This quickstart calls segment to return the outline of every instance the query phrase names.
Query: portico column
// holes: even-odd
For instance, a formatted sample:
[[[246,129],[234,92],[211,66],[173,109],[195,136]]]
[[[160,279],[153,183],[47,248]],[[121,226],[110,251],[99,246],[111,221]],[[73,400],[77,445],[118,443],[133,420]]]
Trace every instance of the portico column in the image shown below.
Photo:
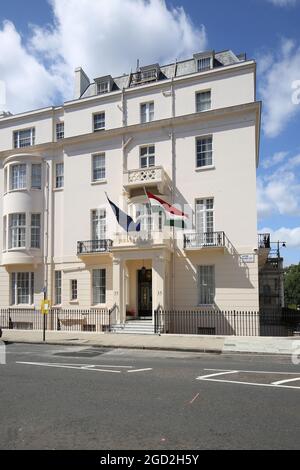
[[[164,307],[165,303],[165,284],[166,262],[166,258],[162,255],[158,255],[153,258],[152,263],[153,272],[152,273],[152,286],[153,308],[155,311],[159,305]]]
[[[126,318],[125,303],[125,261],[120,258],[114,258],[113,261],[113,303],[117,305],[117,323],[119,324],[125,322]]]

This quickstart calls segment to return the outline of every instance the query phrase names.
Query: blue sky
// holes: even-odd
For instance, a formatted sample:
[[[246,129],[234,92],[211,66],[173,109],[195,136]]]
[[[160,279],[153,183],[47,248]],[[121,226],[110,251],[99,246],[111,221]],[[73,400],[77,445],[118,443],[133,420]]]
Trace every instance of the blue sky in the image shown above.
[[[58,104],[72,93],[73,68],[81,64],[92,78],[103,73],[121,74],[130,71],[138,57],[145,63],[157,59],[161,62],[185,57],[202,49],[232,49],[235,53],[246,52],[248,57],[258,61],[258,98],[263,99],[264,109],[261,144],[261,162],[258,174],[258,197],[259,229],[271,229],[274,241],[279,239],[287,242],[287,248],[282,251],[286,264],[299,263],[300,243],[300,104],[292,103],[292,83],[300,80],[300,0],[168,0],[164,3],[159,0],[144,1],[139,0],[52,0],[51,4],[45,0],[10,1],[1,3],[0,18],[0,80],[7,81],[7,106],[15,112],[51,104]],[[24,94],[24,80],[27,86]]]

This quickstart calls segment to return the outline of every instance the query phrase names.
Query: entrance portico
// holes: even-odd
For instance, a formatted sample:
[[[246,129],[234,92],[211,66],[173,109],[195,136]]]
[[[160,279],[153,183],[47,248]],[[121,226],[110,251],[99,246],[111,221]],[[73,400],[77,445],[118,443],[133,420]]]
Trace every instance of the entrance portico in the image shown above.
[[[153,312],[159,305],[167,308],[169,303],[167,296],[169,292],[169,276],[170,252],[164,248],[159,249],[138,250],[113,250],[113,301],[117,308],[117,323],[125,323],[126,316],[132,319],[150,319],[154,320]]]

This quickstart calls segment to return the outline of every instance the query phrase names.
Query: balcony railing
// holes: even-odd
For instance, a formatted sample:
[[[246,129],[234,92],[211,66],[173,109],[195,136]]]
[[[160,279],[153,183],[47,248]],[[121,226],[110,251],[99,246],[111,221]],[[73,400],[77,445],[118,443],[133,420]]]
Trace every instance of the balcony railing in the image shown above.
[[[124,186],[126,190],[128,190],[144,186],[146,187],[153,186],[157,186],[160,192],[163,192],[165,185],[167,182],[167,176],[162,166],[154,166],[156,167],[151,167],[139,169],[135,169],[127,171],[124,175]]]
[[[269,249],[270,247],[270,234],[268,233],[264,234],[259,234],[258,237],[258,247],[260,248],[264,248]]]
[[[135,247],[143,248],[144,247],[155,247],[158,245],[163,245],[171,249],[172,245],[172,240],[170,232],[166,231],[139,231],[141,232],[124,233],[116,233],[114,239],[114,248],[120,248],[121,246],[130,248]]]
[[[221,231],[222,232],[212,232],[196,233],[198,232],[188,233],[184,234],[184,249],[193,249],[207,247],[225,247],[225,233]]]
[[[80,255],[84,254],[101,253],[109,252],[110,251],[113,244],[113,241],[109,239],[102,239],[98,240],[78,241],[77,246],[77,254]]]

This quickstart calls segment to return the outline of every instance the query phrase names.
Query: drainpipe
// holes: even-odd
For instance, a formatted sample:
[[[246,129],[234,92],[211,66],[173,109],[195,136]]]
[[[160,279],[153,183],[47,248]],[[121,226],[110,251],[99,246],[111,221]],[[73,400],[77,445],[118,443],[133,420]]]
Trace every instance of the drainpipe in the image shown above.
[[[176,176],[176,145],[174,129],[172,123],[171,134],[171,141],[172,163],[172,172],[171,195],[171,200],[172,206],[175,202],[175,198]],[[177,245],[175,245],[175,227],[172,228],[173,234],[173,244],[172,267],[172,307],[174,310],[175,304],[175,252]],[[171,80],[171,101],[172,99],[171,114],[173,120],[175,117],[175,103],[174,80],[174,76],[173,76]],[[174,70],[174,75],[176,72]]]
[[[49,283],[50,287],[49,292],[50,290],[50,297],[53,304],[54,296],[53,274],[54,272],[54,261],[53,257],[54,253],[54,193],[52,189],[53,179],[54,178],[53,171],[55,163],[52,159],[48,165],[48,175],[49,197],[49,225],[50,237],[48,234],[49,249],[48,256],[50,272],[50,276]]]
[[[44,263],[44,299],[48,297],[48,256],[49,246],[48,248],[49,242],[49,166],[47,162],[48,161],[44,161],[44,165],[45,184],[44,199],[43,203],[44,209]]]

